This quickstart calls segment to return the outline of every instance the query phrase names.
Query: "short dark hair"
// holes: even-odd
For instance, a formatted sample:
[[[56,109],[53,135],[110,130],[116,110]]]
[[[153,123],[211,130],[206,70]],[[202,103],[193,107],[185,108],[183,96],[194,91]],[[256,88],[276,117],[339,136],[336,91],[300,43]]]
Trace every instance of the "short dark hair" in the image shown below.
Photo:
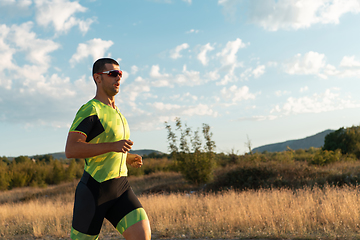
[[[92,74],[94,75],[96,73],[102,72],[106,70],[105,68],[105,64],[113,64],[119,66],[118,62],[115,60],[111,58],[101,58],[94,62],[93,67]]]

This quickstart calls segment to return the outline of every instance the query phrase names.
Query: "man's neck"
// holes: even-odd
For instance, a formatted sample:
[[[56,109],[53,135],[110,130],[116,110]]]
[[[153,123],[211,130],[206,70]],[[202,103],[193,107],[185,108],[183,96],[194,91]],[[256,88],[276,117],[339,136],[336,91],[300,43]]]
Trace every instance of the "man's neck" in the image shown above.
[[[98,94],[93,98],[95,99],[109,106],[110,106],[115,109],[116,108],[115,105],[115,99],[114,95],[113,97],[105,97],[99,96]]]

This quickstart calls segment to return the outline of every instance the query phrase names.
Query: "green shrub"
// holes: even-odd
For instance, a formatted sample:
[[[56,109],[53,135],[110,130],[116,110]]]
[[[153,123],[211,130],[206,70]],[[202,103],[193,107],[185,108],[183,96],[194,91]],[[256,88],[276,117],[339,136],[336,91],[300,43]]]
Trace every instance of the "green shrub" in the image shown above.
[[[165,122],[166,128],[168,131],[169,150],[171,151],[171,156],[173,160],[177,161],[177,166],[186,180],[196,184],[205,183],[211,180],[212,178],[215,167],[215,160],[214,156],[215,142],[211,139],[213,134],[210,131],[210,126],[204,123],[202,131],[205,142],[203,146],[199,136],[199,130],[194,132],[185,124],[184,129],[179,118],[176,118],[176,128],[180,135],[178,142],[176,135],[172,130],[170,125]]]
[[[0,190],[7,190],[10,185],[10,179],[11,179],[8,171],[8,167],[6,163],[4,162],[0,162]]]
[[[342,156],[341,151],[342,150],[338,149],[334,151],[322,150],[315,154],[313,156],[310,162],[311,164],[318,165],[323,165],[340,161]]]
[[[201,152],[197,152],[195,153],[179,153],[177,157],[178,165],[180,171],[184,177],[186,179],[193,183],[198,184],[206,183],[213,179],[213,170],[215,166],[215,162],[213,157],[209,153]]]
[[[340,149],[342,154],[355,154],[357,158],[360,158],[360,126],[353,126],[345,129],[344,127],[343,127],[325,136],[323,150],[335,151],[336,149]]]

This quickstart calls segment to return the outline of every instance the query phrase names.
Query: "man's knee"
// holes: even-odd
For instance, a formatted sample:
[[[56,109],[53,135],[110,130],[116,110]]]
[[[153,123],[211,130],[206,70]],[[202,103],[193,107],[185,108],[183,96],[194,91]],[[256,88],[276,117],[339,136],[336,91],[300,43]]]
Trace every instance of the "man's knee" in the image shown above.
[[[127,240],[150,240],[151,238],[151,230],[149,220],[144,220],[140,221],[127,228],[123,233],[124,238]]]

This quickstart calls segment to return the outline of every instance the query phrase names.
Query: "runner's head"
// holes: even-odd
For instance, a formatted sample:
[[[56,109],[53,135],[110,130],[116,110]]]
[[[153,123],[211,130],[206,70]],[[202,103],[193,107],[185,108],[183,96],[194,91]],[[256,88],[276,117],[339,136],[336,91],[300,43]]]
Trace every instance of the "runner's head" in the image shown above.
[[[115,60],[111,58],[101,58],[94,62],[92,72],[93,78],[94,76],[94,74],[102,72],[107,70],[105,65],[108,64],[113,64],[119,66],[119,63]],[[96,81],[95,82],[96,84]]]

